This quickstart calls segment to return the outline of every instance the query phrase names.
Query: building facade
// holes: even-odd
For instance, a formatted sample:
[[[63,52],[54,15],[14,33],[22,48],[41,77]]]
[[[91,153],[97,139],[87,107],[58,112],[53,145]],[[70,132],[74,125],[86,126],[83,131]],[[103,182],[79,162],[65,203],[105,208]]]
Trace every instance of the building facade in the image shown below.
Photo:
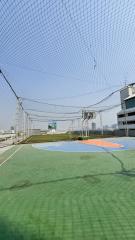
[[[127,86],[122,89],[121,88],[120,94],[121,106],[121,110],[117,115],[118,127],[121,132],[125,133],[126,136],[131,135],[135,136],[135,88],[133,84],[128,86]]]

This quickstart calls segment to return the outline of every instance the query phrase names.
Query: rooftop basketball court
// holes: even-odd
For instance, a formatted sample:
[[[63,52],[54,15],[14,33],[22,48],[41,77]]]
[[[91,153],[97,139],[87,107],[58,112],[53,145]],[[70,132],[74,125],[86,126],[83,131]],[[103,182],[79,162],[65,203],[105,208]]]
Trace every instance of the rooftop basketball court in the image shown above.
[[[0,7],[0,154],[0,240],[130,240],[135,239],[135,0],[108,1],[102,0],[20,0],[0,0]],[[119,138],[117,136],[127,136]]]
[[[91,239],[99,240],[112,239],[116,240],[125,239],[134,239],[135,233],[135,220],[134,216],[135,200],[135,139],[123,139],[107,139],[102,140],[104,152],[73,151],[73,147],[79,148],[80,144],[85,147],[102,149],[102,146],[98,146],[100,141],[96,140],[97,145],[94,145],[93,141],[89,144],[79,142],[46,143],[47,148],[43,148],[37,144],[19,145],[12,148],[0,155],[0,239],[8,240],[11,239],[21,239],[72,240],[87,240]],[[110,142],[108,148],[103,144]],[[69,145],[71,147],[69,152]]]
[[[98,152],[115,151],[130,150],[135,149],[135,138],[107,138],[103,139],[103,138],[101,139],[92,139],[80,141],[65,141],[55,142],[43,143],[33,144],[32,146],[39,149],[46,150],[54,151],[73,152]]]

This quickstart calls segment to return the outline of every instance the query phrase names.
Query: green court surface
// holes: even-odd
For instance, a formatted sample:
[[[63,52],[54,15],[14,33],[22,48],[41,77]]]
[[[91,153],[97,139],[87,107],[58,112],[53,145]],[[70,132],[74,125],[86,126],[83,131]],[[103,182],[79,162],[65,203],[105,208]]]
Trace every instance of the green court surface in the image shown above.
[[[135,239],[135,151],[123,151],[100,153],[75,153],[51,152],[34,148],[30,145],[18,145],[0,155],[0,240],[30,240],[110,240]]]

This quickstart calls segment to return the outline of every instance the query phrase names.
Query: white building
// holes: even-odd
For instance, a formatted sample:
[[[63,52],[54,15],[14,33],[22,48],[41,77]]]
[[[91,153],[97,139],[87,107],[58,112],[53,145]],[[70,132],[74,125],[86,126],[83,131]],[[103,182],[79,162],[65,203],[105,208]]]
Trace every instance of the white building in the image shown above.
[[[122,90],[121,88],[120,94],[121,104],[121,111],[117,114],[118,126],[119,129],[125,131],[126,135],[127,135],[132,131],[133,133],[133,129],[135,132],[135,89],[134,84],[130,84],[132,85],[125,86]]]
[[[30,129],[30,135],[40,135],[41,133],[41,129],[37,129],[33,128],[35,129]]]

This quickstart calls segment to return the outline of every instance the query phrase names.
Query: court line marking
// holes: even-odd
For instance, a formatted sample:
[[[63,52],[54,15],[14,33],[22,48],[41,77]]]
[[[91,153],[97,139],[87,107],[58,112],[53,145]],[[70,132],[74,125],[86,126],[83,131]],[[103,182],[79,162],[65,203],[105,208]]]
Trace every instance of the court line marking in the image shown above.
[[[22,144],[20,147],[16,149],[13,153],[0,164],[0,167],[4,164],[16,154],[23,146]]]

